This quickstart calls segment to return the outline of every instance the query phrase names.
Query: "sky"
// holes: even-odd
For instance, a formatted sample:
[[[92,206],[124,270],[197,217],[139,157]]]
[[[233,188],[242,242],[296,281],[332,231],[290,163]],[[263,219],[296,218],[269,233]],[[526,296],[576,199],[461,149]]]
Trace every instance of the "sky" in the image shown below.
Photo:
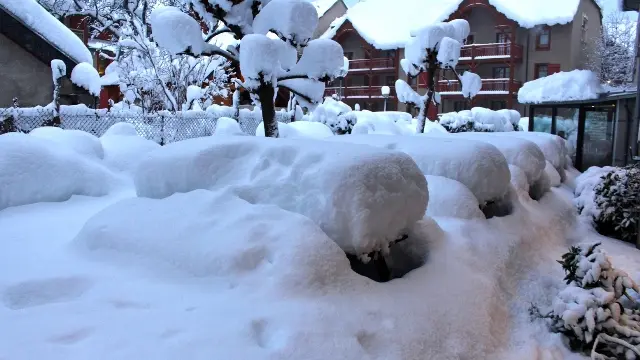
[[[602,5],[605,15],[610,12],[617,11],[618,11],[618,1],[620,0],[598,0],[598,2]],[[626,12],[627,16],[635,20],[637,20],[638,13],[636,12]]]

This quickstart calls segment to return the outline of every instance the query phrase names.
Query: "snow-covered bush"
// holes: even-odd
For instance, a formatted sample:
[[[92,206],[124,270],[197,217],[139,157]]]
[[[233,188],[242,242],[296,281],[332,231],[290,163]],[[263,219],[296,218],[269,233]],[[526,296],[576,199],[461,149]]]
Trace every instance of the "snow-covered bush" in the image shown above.
[[[465,186],[458,181],[440,176],[426,175],[430,195],[429,204],[426,215],[434,217],[449,217],[465,219],[484,219],[485,217],[480,208],[478,201],[472,192]]]
[[[104,162],[106,166],[113,170],[131,173],[148,153],[160,147],[159,143],[139,137],[134,126],[127,123],[116,123],[110,127],[100,139],[99,139],[104,150]]]
[[[357,120],[356,114],[353,113],[350,106],[340,101],[337,101],[330,97],[326,97],[323,103],[317,106],[310,116],[310,120],[314,122],[319,122],[327,126],[337,135],[341,135],[350,133]]]
[[[640,165],[631,165],[621,168],[592,168],[577,178],[576,198],[575,202],[582,218],[592,223],[598,232],[608,236],[612,236],[625,241],[635,242],[639,226],[638,221],[640,217]]]
[[[495,111],[484,108],[476,107],[470,110],[465,110],[458,112],[445,113],[440,115],[439,123],[450,133],[471,132],[508,132],[518,130],[518,123],[520,116],[518,112],[514,110],[505,110]]]
[[[300,140],[253,137],[212,137],[175,142],[152,152],[140,165],[134,175],[135,186],[139,197],[163,198],[178,192],[188,192],[198,189],[225,190],[233,192],[250,203],[276,205],[283,209],[305,215],[311,219],[347,253],[365,258],[372,252],[385,250],[423,217],[428,201],[427,185],[423,174],[410,157],[400,152],[353,144],[345,144],[309,139]]]
[[[50,140],[56,143],[61,147],[65,147],[82,155],[92,159],[104,159],[104,151],[99,139],[95,136],[87,132],[80,130],[69,130],[56,127],[44,126],[33,130],[28,134],[31,136]]]
[[[73,195],[102,196],[107,194],[112,187],[114,179],[111,173],[96,161],[80,154],[51,140],[20,133],[0,134],[0,210],[9,207],[41,202],[65,201]]]
[[[626,272],[613,268],[610,257],[599,247],[600,242],[586,247],[571,247],[569,251],[562,256],[562,260],[558,261],[562,266],[566,275],[564,279],[568,286],[559,292],[554,300],[550,311],[544,314],[534,305],[531,310],[533,317],[544,318],[552,331],[563,334],[568,340],[572,350],[591,356],[591,359],[640,359],[640,312],[639,305],[631,295],[630,291],[638,293],[640,289]]]
[[[462,43],[468,37],[470,30],[469,23],[462,19],[455,19],[448,22],[431,24],[415,30],[411,32],[411,38],[406,42],[404,56],[406,57],[399,62],[408,77],[414,78],[423,73],[427,73],[427,90],[425,95],[421,96],[403,80],[397,80],[395,84],[396,91],[399,101],[419,108],[419,113],[417,119],[416,133],[424,133],[427,112],[430,106],[436,106],[440,101],[440,94],[435,91],[436,78],[438,70],[443,69],[451,70],[461,84],[463,96],[468,99],[473,98],[481,89],[481,80],[478,75],[467,71],[462,77],[458,75],[455,69],[459,60]]]

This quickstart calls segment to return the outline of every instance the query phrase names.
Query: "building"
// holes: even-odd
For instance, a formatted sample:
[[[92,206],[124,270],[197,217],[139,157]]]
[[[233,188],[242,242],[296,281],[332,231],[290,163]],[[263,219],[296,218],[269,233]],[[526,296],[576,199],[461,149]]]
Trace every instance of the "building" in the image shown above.
[[[385,85],[392,87],[396,79],[406,79],[406,75],[400,68],[399,61],[403,56],[403,47],[412,30],[431,23],[461,18],[470,21],[471,33],[462,49],[458,72],[467,70],[477,73],[483,80],[482,92],[470,103],[462,98],[460,85],[446,70],[438,74],[437,90],[443,96],[439,112],[458,111],[475,105],[495,109],[512,108],[525,113],[525,107],[517,103],[517,91],[524,82],[554,73],[584,67],[586,55],[601,32],[602,20],[601,10],[594,0],[525,0],[513,1],[477,0],[398,0],[393,5],[383,0],[369,0],[357,4],[336,20],[322,37],[332,38],[340,43],[350,61],[350,73],[341,84],[329,84],[325,95],[342,94],[345,102],[353,106],[358,102],[363,109],[381,110],[384,100],[379,89]],[[406,110],[403,104],[398,104],[392,91],[388,109]],[[411,84],[424,93],[426,79],[423,75]],[[433,119],[437,111],[428,115]]]
[[[640,37],[636,36],[636,62],[635,73],[636,79],[637,93],[640,93]],[[640,0],[621,0],[622,10],[627,11],[640,11]],[[633,152],[635,161],[640,162],[640,151],[638,143],[636,142],[633,147],[632,152]],[[636,104],[634,116],[637,123],[640,124],[640,102],[637,102]],[[638,34],[640,29],[640,15],[638,18],[638,25],[636,29],[636,34]]]
[[[81,62],[92,62],[92,54],[78,37],[44,9],[34,0],[5,0],[0,3],[0,65],[0,81],[3,91],[0,92],[0,108],[13,106],[13,99],[17,98],[20,106],[48,105],[52,100],[53,86],[50,64],[52,59],[61,59],[66,65],[69,76],[74,66]],[[67,77],[63,81],[60,99],[61,104],[74,104],[83,103],[91,107],[95,106],[95,98],[89,95],[87,91],[72,84]]]

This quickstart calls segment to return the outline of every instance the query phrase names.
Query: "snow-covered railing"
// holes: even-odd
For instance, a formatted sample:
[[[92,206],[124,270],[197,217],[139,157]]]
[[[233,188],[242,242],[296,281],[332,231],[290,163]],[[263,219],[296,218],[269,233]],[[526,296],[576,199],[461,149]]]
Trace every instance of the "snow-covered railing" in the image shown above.
[[[349,67],[350,71],[366,70],[385,69],[396,68],[396,63],[395,58],[375,58],[371,59],[357,59],[349,61]]]
[[[352,86],[350,87],[330,87],[325,89],[325,96],[331,96],[334,94],[341,94],[345,98],[353,97],[360,98],[365,97],[382,98],[382,86]],[[389,97],[395,97],[396,95],[394,87],[390,87],[390,92]]]
[[[461,48],[460,61],[468,61],[472,59],[480,60],[487,59],[508,58],[512,57],[515,59],[522,59],[523,53],[523,49],[522,45],[511,43],[492,43],[490,44],[474,44],[466,45]]]
[[[511,81],[507,78],[503,78],[501,79],[482,79],[482,86],[481,91],[492,91],[509,92],[513,93],[518,91],[523,84],[519,81],[513,80]],[[461,92],[461,87],[460,83],[456,80],[440,80],[437,85],[437,91],[442,93]]]

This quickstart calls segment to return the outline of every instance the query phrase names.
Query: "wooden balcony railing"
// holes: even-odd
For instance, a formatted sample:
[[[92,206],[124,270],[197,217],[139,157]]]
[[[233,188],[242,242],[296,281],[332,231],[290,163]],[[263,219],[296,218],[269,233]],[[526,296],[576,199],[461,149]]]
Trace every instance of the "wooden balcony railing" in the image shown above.
[[[522,85],[520,81],[505,79],[482,79],[482,85],[481,92],[487,92],[516,93]],[[456,80],[442,80],[437,83],[436,91],[443,93],[461,93],[461,84]]]
[[[391,69],[395,69],[396,63],[395,58],[375,58],[371,59],[355,59],[349,61],[349,66],[350,70],[362,71],[363,70],[376,70]]]
[[[522,59],[523,53],[523,49],[522,45],[511,43],[493,43],[491,44],[476,44],[466,45],[462,47],[460,57],[460,62],[475,60],[507,59],[512,57],[518,60]]]
[[[356,86],[354,87],[329,87],[325,88],[325,96],[331,96],[335,94],[341,95],[344,98],[382,98],[381,90],[382,86]],[[389,97],[391,98],[396,96],[394,87],[390,87],[390,93]]]

